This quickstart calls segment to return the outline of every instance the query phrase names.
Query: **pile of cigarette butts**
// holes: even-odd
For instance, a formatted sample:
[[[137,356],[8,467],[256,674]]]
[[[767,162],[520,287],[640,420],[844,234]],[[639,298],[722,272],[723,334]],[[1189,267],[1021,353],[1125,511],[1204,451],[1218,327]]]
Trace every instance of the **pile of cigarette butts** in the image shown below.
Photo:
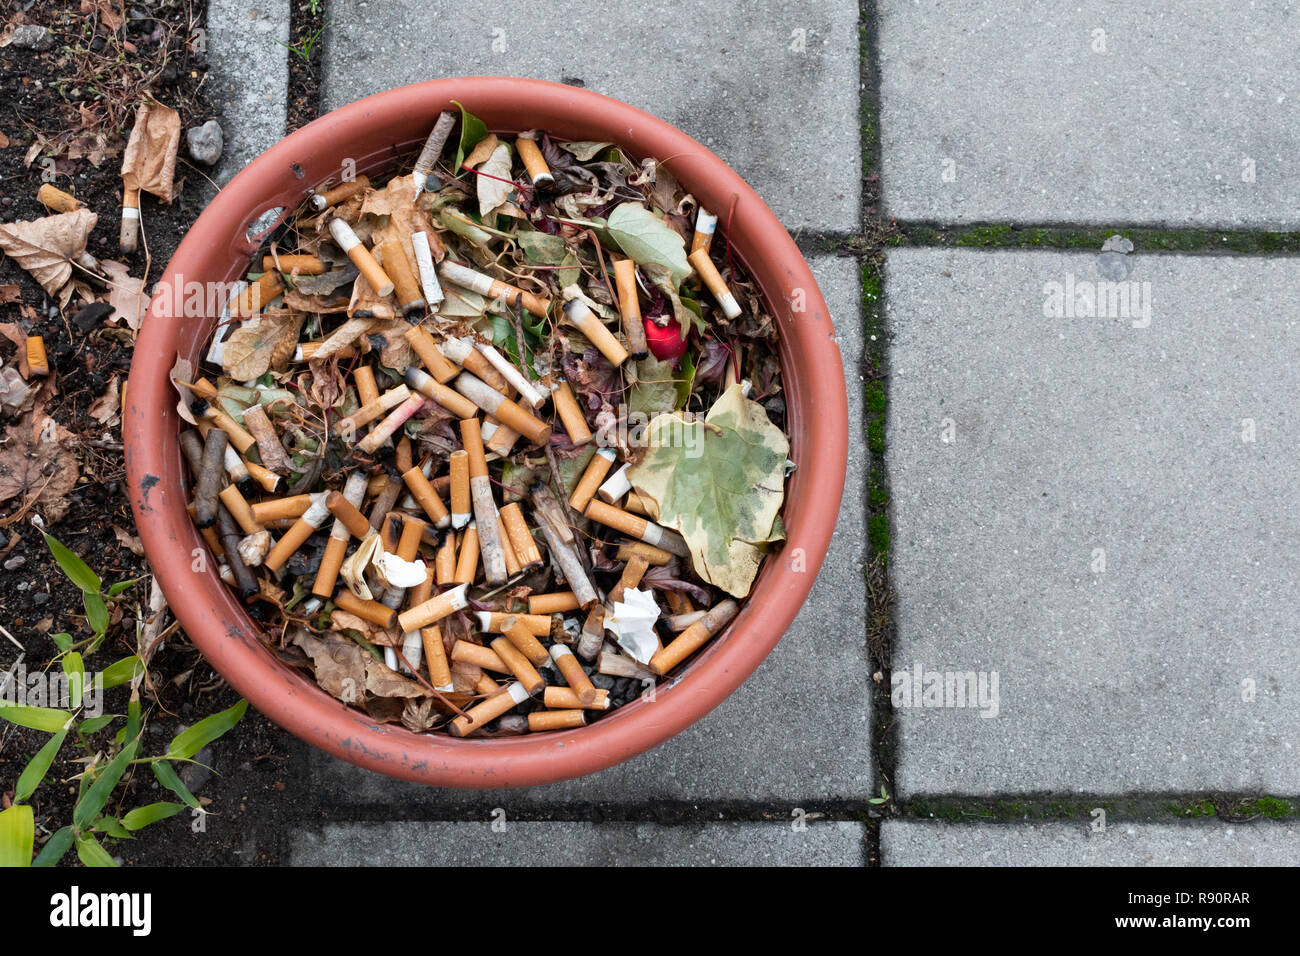
[[[440,115],[411,173],[355,179],[309,192],[228,303],[198,367],[180,359],[172,374],[185,420],[179,443],[192,477],[191,513],[225,581],[260,625],[268,648],[346,704],[419,732],[479,737],[578,729],[670,680],[736,617],[742,604],[695,571],[684,535],[665,525],[628,476],[641,451],[625,429],[630,393],[656,384],[659,410],[705,411],[729,387],[757,397],[777,427],[785,429],[776,334],[753,279],[714,236],[719,217],[700,208],[661,165],[630,160],[613,144],[562,144],[540,130],[514,136],[472,135],[470,115],[450,110]],[[600,228],[608,211],[631,200],[652,213],[688,264],[668,287],[673,251],[655,231],[641,244],[611,242]],[[537,256],[544,238],[554,254]]]

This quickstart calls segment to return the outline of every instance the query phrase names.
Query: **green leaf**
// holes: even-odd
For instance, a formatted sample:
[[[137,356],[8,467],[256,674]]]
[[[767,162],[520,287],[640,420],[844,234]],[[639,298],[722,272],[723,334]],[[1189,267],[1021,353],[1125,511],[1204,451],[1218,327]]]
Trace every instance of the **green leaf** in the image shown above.
[[[223,711],[205,718],[175,737],[170,744],[166,759],[190,759],[207,744],[215,740],[234,727],[243,716],[248,706],[247,700],[241,699],[238,703]]]
[[[684,278],[692,272],[686,258],[684,239],[642,204],[629,202],[616,207],[608,218],[608,231],[623,252],[640,265],[653,264],[662,266],[670,270],[673,286],[679,287]]]
[[[181,780],[170,763],[158,758],[151,763],[152,770],[158,781],[178,796],[185,804],[194,809],[200,809],[199,801],[188,789]]]
[[[144,666],[137,655],[130,655],[111,664],[102,671],[103,685],[105,689],[122,685],[132,680],[138,671],[144,671]]]
[[[119,595],[134,585],[140,579],[128,579],[114,584],[109,587],[106,593],[107,597],[111,598]]]
[[[81,797],[75,807],[73,814],[73,825],[80,829],[85,829],[98,817],[139,749],[140,743],[138,738],[131,741],[108,763]]]
[[[15,801],[20,803],[27,800],[43,781],[54,759],[67,737],[70,727],[65,725],[32,757],[18,779],[15,790]]]
[[[97,594],[101,587],[101,579],[86,565],[84,561],[51,535],[44,533],[44,539],[57,563],[68,578],[84,592]]]
[[[73,645],[74,641],[71,635],[67,633],[58,633],[51,636],[51,640],[55,643],[56,647],[62,652],[68,651]]]
[[[674,407],[678,409],[684,408],[689,400],[697,367],[695,350],[691,349],[684,354],[679,362],[678,371],[677,391]]]
[[[15,804],[8,809],[0,812],[0,867],[27,867],[31,865],[34,842],[34,820],[32,808],[24,804]]]
[[[50,867],[56,864],[61,860],[73,843],[75,834],[71,826],[64,826],[54,833],[45,844],[32,863],[32,867]]]
[[[443,227],[468,240],[473,244],[485,249],[489,247],[493,240],[492,234],[474,222],[454,207],[449,207],[438,213],[438,219]],[[438,314],[442,314],[441,305]]]
[[[185,809],[185,804],[173,802],[156,802],[130,811],[122,818],[122,822],[127,830],[135,831],[154,823],[170,817]]]
[[[98,593],[83,592],[83,601],[88,621],[95,635],[102,635],[106,632],[109,625],[109,615],[103,599]]]
[[[79,653],[70,651],[64,655],[61,662],[62,668],[67,677],[70,707],[75,710],[80,707],[84,693],[86,679],[83,659]]]
[[[76,837],[77,854],[82,863],[89,867],[105,867],[109,868],[118,866],[113,859],[92,835],[88,833],[82,833]]]
[[[134,839],[132,834],[118,819],[111,817],[100,817],[94,821],[92,827],[94,831],[103,833],[116,839]]]
[[[648,445],[644,458],[629,469],[627,476],[656,521],[681,533],[689,547],[695,572],[703,579],[737,597],[746,597],[766,551],[760,546],[779,538],[782,530],[775,524],[784,500],[785,466],[790,446],[785,436],[768,418],[762,406],[746,398],[739,383],[723,393],[704,420],[685,421],[682,414],[660,415],[651,421],[646,436]]]
[[[637,381],[632,385],[628,398],[628,407],[631,412],[638,412],[651,417],[659,413],[672,411],[677,405],[680,375],[673,367],[671,362],[662,362],[650,356],[634,364]]]
[[[96,717],[87,719],[82,721],[79,728],[81,734],[87,736],[98,732],[110,724],[120,715],[114,714],[107,714]]]
[[[562,238],[558,236],[530,230],[522,230],[516,237],[528,262],[535,265],[558,266],[565,266],[555,271],[560,286],[565,287],[577,282],[581,276],[578,261]]]
[[[0,704],[0,717],[10,722],[26,728],[53,733],[64,727],[74,716],[67,711],[51,708]]]
[[[140,735],[142,723],[141,714],[141,708],[138,689],[133,691],[128,704],[128,716],[123,739],[135,739]]]
[[[486,125],[478,118],[466,110],[463,105],[456,101],[451,102],[459,108],[461,115],[461,130],[455,165],[455,170],[458,174],[465,158],[478,142],[485,138],[489,134]]]

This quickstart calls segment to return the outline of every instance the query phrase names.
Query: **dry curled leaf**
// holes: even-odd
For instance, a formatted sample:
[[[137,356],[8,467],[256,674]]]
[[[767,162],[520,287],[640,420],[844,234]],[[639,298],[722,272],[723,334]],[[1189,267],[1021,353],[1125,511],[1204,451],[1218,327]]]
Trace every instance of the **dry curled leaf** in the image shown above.
[[[132,331],[139,331],[150,300],[144,290],[145,282],[143,278],[137,279],[129,275],[128,267],[121,263],[109,260],[100,260],[100,268],[107,276],[109,284],[107,298],[114,311],[106,320],[111,324],[123,320]]]
[[[97,221],[97,215],[85,208],[75,210],[34,220],[0,224],[0,249],[26,271],[30,273],[48,294],[56,298],[72,276],[74,263],[85,255],[87,240]]]
[[[70,431],[47,417],[35,424],[31,416],[26,416],[6,430],[4,442],[0,447],[0,503],[19,498],[19,511],[14,514],[38,510],[48,523],[62,520],[69,507],[67,496],[76,485],[79,475],[79,464],[72,447],[75,439]]]
[[[360,701],[366,684],[366,661],[372,659],[361,647],[339,634],[327,633],[317,636],[302,628],[295,628],[290,634],[290,642],[303,650],[311,660],[316,682],[323,690],[345,703],[356,703]]]
[[[138,536],[134,535],[117,525],[112,525],[118,544],[132,553],[137,556],[144,556],[144,550],[141,542]]]
[[[95,400],[88,409],[88,415],[102,425],[109,426],[119,421],[120,405],[119,375],[114,374],[111,378],[104,393]]]
[[[125,186],[153,194],[165,203],[171,204],[172,199],[174,172],[181,130],[180,117],[175,111],[152,99],[145,99],[137,109],[135,123],[123,156],[122,175]]]
[[[223,369],[234,379],[242,381],[258,378],[272,368],[280,369],[294,354],[304,317],[289,312],[265,314],[243,325],[232,334],[225,344],[222,356]]]
[[[178,354],[175,362],[169,373],[169,379],[172,383],[179,398],[176,408],[178,413],[182,419],[191,425],[198,426],[190,407],[194,399],[193,393],[179,382],[193,384],[194,369],[192,363]]]

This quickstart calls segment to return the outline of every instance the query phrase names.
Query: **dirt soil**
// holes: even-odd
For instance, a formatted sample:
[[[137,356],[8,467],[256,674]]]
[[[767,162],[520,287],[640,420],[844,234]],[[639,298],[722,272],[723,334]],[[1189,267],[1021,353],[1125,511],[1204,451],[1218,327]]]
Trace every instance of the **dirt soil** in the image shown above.
[[[34,23],[50,29],[54,43],[46,51],[0,46],[0,213],[0,222],[37,219],[50,213],[34,197],[45,180],[76,196],[100,217],[87,248],[96,258],[120,261],[152,285],[197,215],[210,169],[190,158],[182,136],[173,203],[168,207],[149,195],[142,198],[143,241],[137,254],[118,252],[121,155],[140,97],[147,92],[180,113],[182,130],[219,117],[205,99],[206,59],[192,39],[205,20],[206,0],[162,0],[124,4],[110,0],[0,0],[0,28]],[[106,584],[139,578],[114,606],[106,643],[85,663],[92,672],[136,651],[137,621],[148,596],[149,568],[141,553],[125,491],[120,421],[92,418],[93,403],[126,382],[135,335],[75,298],[63,311],[13,260],[0,256],[0,323],[15,323],[24,335],[43,337],[51,369],[42,411],[69,432],[81,475],[68,495],[65,515],[45,528],[94,568]],[[34,522],[43,512],[20,494],[0,502],[0,623],[21,643],[27,672],[45,668],[58,652],[50,635],[66,631],[79,641],[89,634],[79,590],[60,572]],[[217,776],[192,768],[190,780],[208,777],[195,792],[227,821],[252,812],[263,825],[294,803],[283,794],[288,736],[251,710],[236,729],[213,745]],[[180,728],[233,703],[239,698],[176,630],[153,659],[144,698],[146,754],[160,754]],[[206,837],[190,839],[193,820],[185,813],[141,831],[133,841],[105,841],[107,850],[125,864],[247,863],[236,826],[209,826]],[[82,752],[69,740],[33,798],[38,842],[70,820]],[[0,805],[9,806],[18,774],[49,735],[0,722]],[[317,100],[311,62],[295,63],[290,103],[296,125],[314,118]],[[120,811],[169,797],[142,765],[117,793],[114,806]],[[305,1],[296,5],[293,43],[298,44],[322,25]],[[14,644],[0,638],[0,681],[20,654]],[[108,690],[104,712],[125,714],[128,690]],[[17,364],[17,345],[0,336],[0,367]],[[104,747],[120,723],[91,739]],[[0,429],[15,426],[16,416],[0,411]],[[7,461],[0,443],[0,473]],[[78,865],[71,852],[63,865]]]

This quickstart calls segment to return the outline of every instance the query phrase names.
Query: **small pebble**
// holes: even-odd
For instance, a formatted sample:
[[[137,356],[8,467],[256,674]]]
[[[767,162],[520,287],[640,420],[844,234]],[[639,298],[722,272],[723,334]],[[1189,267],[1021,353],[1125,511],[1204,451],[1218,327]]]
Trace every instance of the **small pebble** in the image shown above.
[[[214,120],[210,120],[202,125],[188,129],[186,133],[187,146],[192,157],[197,161],[210,165],[217,163],[222,154],[224,141],[222,127]]]
[[[16,555],[7,559],[4,563],[3,567],[7,570],[15,570],[24,566],[26,562],[25,556]]]
[[[15,28],[11,36],[11,45],[16,48],[42,51],[50,49],[54,42],[53,37],[48,29],[44,26],[29,24],[24,24]]]

